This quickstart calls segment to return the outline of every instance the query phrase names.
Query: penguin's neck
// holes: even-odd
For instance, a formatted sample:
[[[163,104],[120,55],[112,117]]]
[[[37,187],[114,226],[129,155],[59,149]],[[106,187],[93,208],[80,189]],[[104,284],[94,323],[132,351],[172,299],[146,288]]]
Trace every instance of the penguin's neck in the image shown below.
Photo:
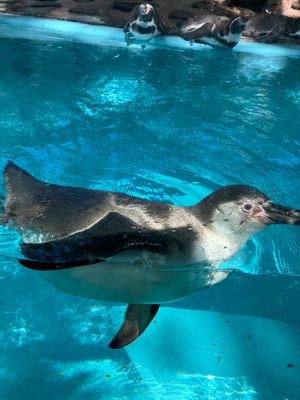
[[[198,217],[202,224],[202,231],[201,246],[203,246],[206,259],[212,262],[222,262],[232,257],[250,238],[253,234],[263,229],[263,226],[253,225],[248,224],[243,220],[242,220],[238,214],[232,214],[228,217],[220,210],[216,209],[204,210],[200,208],[200,210],[196,208],[196,213],[198,210]]]
[[[215,223],[203,227],[200,235],[199,236],[199,242],[195,242],[194,253],[194,261],[208,262],[210,264],[218,264],[228,260],[234,256],[248,240],[251,236],[251,232],[232,232]]]
[[[138,26],[145,27],[153,26],[155,25],[154,20],[154,18],[150,19],[152,20],[146,21],[142,20],[139,16],[137,20],[136,19],[136,23]]]
[[[226,238],[229,241],[233,243],[238,247],[242,247],[245,243],[251,236],[256,230],[254,231],[246,226],[243,226],[242,222],[234,221],[234,223],[230,223],[229,221],[224,222],[216,219],[210,225],[209,223],[208,229],[216,234],[217,236]]]

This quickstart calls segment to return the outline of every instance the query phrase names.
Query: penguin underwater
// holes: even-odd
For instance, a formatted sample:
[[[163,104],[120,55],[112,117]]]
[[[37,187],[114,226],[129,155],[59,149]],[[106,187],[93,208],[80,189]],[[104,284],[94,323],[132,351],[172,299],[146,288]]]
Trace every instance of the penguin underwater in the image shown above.
[[[17,230],[23,238],[20,248],[23,257],[18,260],[20,264],[33,270],[55,287],[69,294],[94,299],[128,303],[123,324],[108,346],[112,348],[121,348],[132,342],[143,333],[158,311],[160,303],[174,301],[194,294],[225,279],[231,271],[217,269],[220,263],[231,258],[253,234],[272,224],[291,224],[300,225],[300,210],[275,204],[262,192],[252,187],[240,185],[225,186],[217,190],[195,205],[183,207],[146,200],[120,193],[51,184],[37,179],[9,160],[3,171],[6,196],[0,224]],[[28,242],[23,239],[30,233],[35,233],[43,237],[43,242]]]

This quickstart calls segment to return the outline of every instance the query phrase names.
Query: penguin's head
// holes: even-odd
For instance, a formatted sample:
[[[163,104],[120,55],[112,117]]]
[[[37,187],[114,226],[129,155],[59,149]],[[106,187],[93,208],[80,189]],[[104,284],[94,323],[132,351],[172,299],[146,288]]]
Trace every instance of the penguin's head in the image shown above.
[[[151,22],[154,16],[154,10],[153,6],[148,3],[144,3],[140,5],[138,9],[138,16],[140,21],[145,22]]]
[[[229,29],[229,33],[234,34],[242,34],[243,30],[245,29],[246,23],[247,22],[244,18],[238,17],[234,19],[233,19],[231,23],[230,24]]]
[[[200,215],[202,221],[213,230],[227,234],[235,234],[247,237],[253,233],[261,230],[268,225],[273,224],[291,224],[300,225],[300,210],[295,209],[275,204],[262,192],[252,187],[240,185],[232,185],[219,189],[207,197],[197,205]]]

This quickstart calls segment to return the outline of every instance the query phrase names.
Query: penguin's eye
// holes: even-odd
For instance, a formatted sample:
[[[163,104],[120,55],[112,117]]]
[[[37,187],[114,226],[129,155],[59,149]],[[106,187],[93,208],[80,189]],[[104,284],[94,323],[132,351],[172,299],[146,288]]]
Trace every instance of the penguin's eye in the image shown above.
[[[249,203],[245,203],[243,206],[243,210],[246,212],[248,212],[252,209],[252,205]]]

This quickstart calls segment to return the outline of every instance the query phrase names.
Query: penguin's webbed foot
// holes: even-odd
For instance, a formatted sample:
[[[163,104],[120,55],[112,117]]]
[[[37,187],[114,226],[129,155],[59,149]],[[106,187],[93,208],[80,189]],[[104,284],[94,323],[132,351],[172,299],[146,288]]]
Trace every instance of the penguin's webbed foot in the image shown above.
[[[122,325],[116,335],[109,344],[109,347],[113,349],[119,349],[131,343],[142,334],[151,322],[155,316],[158,310],[160,305],[156,304],[129,304],[126,311],[124,321]]]

